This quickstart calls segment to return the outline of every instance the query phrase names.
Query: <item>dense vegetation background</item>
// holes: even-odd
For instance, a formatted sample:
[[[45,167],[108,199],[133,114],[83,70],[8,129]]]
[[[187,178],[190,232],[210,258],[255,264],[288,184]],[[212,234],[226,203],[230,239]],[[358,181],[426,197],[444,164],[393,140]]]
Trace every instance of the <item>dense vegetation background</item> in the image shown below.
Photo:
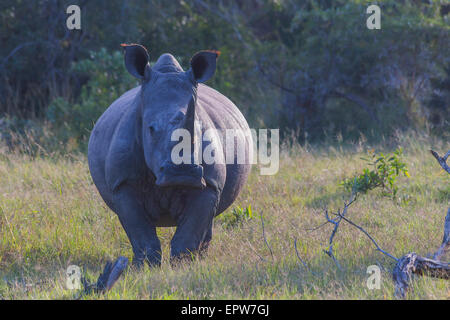
[[[231,98],[243,112],[253,127],[281,128],[282,136],[294,136],[300,143],[322,140],[327,137],[341,137],[345,139],[358,139],[361,134],[369,138],[391,135],[394,130],[417,129],[448,137],[450,94],[450,6],[448,1],[392,0],[374,2],[354,0],[289,1],[285,0],[189,1],[123,1],[119,0],[77,1],[43,0],[39,1],[3,0],[0,6],[0,135],[9,147],[30,145],[29,151],[68,149],[83,150],[94,122],[113,100],[138,83],[124,69],[120,42],[134,42],[146,45],[154,62],[164,52],[173,53],[187,69],[190,57],[200,49],[216,49],[222,52],[216,75],[209,84]],[[66,27],[66,9],[69,4],[78,4],[82,10],[81,30],[69,31]],[[381,8],[381,30],[366,29],[367,5],[377,3]]]

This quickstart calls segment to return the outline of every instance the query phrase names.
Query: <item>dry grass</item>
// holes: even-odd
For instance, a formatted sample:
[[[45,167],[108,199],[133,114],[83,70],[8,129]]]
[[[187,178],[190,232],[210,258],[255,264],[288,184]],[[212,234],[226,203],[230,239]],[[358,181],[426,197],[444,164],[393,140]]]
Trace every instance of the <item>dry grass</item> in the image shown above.
[[[441,241],[444,215],[449,204],[449,179],[428,151],[431,147],[442,153],[450,148],[449,143],[418,135],[390,138],[390,143],[380,142],[380,146],[369,146],[364,141],[346,146],[336,143],[331,147],[291,147],[282,152],[279,174],[272,176],[261,176],[255,167],[247,186],[233,206],[252,207],[254,218],[235,228],[225,228],[222,219],[215,220],[213,240],[207,258],[172,271],[168,263],[169,243],[174,230],[170,228],[158,230],[163,246],[163,263],[160,269],[128,270],[109,293],[100,297],[93,295],[82,298],[134,299],[392,299],[394,292],[390,274],[394,262],[374,250],[373,245],[356,229],[344,223],[336,237],[335,253],[344,269],[340,272],[330,258],[323,253],[331,230],[331,224],[315,231],[306,230],[324,222],[323,208],[338,209],[348,196],[338,184],[343,179],[361,171],[365,163],[359,158],[369,149],[390,151],[400,144],[405,150],[404,159],[408,163],[411,179],[401,177],[399,194],[404,200],[393,201],[375,192],[362,196],[350,209],[348,217],[366,228],[384,249],[398,257],[412,250],[425,256],[437,249]],[[92,183],[84,156],[69,156],[57,159],[43,158],[31,159],[24,155],[0,153],[0,299],[74,299],[78,294],[66,288],[65,270],[69,264],[84,266],[91,277],[98,276],[106,260],[122,255],[132,258],[131,247],[114,213],[107,209]],[[423,277],[416,280],[408,299],[450,299],[450,282]],[[378,263],[383,266],[381,290],[369,290],[366,285],[368,266]],[[273,259],[263,239],[259,214],[263,214],[266,237],[273,253]],[[295,237],[299,253],[313,273],[308,272],[297,259],[294,249]]]

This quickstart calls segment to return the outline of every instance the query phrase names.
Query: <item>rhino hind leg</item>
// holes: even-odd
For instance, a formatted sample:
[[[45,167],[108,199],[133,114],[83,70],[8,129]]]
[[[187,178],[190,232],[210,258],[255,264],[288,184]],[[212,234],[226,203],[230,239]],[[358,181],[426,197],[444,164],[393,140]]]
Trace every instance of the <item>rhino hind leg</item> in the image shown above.
[[[191,262],[194,257],[202,257],[206,252],[212,237],[212,231],[213,219],[217,210],[218,202],[218,194],[211,189],[207,188],[203,190],[195,190],[192,198],[185,206],[181,220],[178,224],[176,231],[171,241],[171,263],[173,267],[186,260]]]
[[[156,233],[156,227],[150,224],[146,216],[146,212],[142,202],[139,200],[138,196],[132,187],[127,185],[124,185],[117,190],[113,197],[117,215],[132,245],[134,255],[133,266],[140,268],[146,261],[151,266],[160,266],[161,262],[161,245]]]

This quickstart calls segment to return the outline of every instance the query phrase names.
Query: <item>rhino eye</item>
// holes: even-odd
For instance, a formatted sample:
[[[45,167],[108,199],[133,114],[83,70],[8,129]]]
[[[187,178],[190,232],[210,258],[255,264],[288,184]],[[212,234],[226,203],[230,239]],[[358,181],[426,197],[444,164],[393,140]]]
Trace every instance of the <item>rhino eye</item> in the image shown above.
[[[149,130],[152,135],[155,131],[155,130],[154,126],[149,126]]]

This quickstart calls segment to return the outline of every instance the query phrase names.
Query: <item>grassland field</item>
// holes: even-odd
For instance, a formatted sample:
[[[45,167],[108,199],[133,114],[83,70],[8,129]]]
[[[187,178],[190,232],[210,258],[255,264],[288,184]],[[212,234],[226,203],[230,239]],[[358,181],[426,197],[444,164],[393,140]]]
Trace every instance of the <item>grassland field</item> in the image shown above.
[[[98,193],[90,176],[85,155],[75,153],[57,157],[33,157],[20,153],[9,153],[4,150],[0,153],[0,299],[326,299],[394,299],[394,287],[390,275],[395,262],[378,252],[363,233],[346,223],[342,224],[335,239],[335,253],[342,270],[324,253],[333,225],[327,225],[313,231],[309,230],[325,222],[324,209],[337,211],[350,196],[338,183],[358,173],[367,165],[361,158],[370,150],[389,152],[400,146],[404,148],[403,160],[407,163],[411,178],[400,176],[398,198],[393,200],[375,190],[359,197],[349,210],[348,217],[365,228],[385,250],[398,257],[412,251],[425,255],[434,252],[441,244],[444,218],[449,205],[450,193],[449,178],[429,152],[430,147],[442,154],[450,148],[450,142],[423,134],[404,133],[369,144],[364,138],[351,144],[336,141],[318,146],[283,145],[280,155],[280,170],[275,176],[261,176],[256,165],[246,186],[235,203],[215,220],[212,240],[207,257],[173,269],[169,265],[170,241],[175,228],[159,228],[158,233],[163,247],[163,259],[161,268],[127,269],[111,291],[103,295],[82,295],[76,290],[69,290],[66,285],[66,268],[73,264],[83,267],[88,278],[96,279],[106,262],[121,255],[132,258],[132,249],[116,215],[108,209]],[[406,299],[450,299],[450,281],[422,277],[416,278]],[[381,265],[381,288],[370,290],[367,286],[367,267],[371,265]],[[252,218],[232,226],[227,222],[234,211],[251,206]],[[297,257],[294,247],[295,238],[299,255],[308,266],[308,271]],[[265,240],[262,231],[261,214],[264,222]]]

